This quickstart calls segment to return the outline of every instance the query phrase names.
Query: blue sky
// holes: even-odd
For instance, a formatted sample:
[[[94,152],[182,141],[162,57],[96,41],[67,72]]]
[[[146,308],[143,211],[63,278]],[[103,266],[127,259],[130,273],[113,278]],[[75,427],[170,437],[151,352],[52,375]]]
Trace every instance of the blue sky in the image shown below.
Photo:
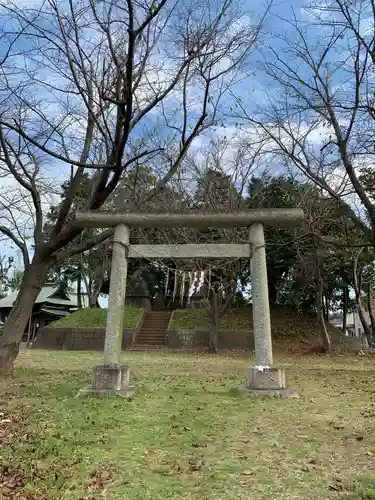
[[[255,50],[249,59],[248,70],[249,74],[238,82],[232,90],[233,94],[239,98],[249,114],[257,113],[259,108],[263,106],[268,98],[279,98],[279,89],[273,80],[264,73],[264,63],[271,62],[273,58],[272,49],[282,53],[285,46],[282,37],[292,40],[295,36],[295,31],[288,22],[292,20],[294,16],[301,21],[303,26],[308,28],[308,35],[310,43],[315,44],[324,33],[323,28],[312,26],[311,19],[302,8],[305,2],[297,0],[292,2],[284,0],[275,0],[272,4],[263,29],[259,43],[259,48]],[[228,93],[223,101],[222,114],[225,127],[220,125],[197,139],[191,150],[195,152],[211,138],[221,139],[225,136],[231,137],[237,130],[235,124],[242,121],[237,117],[233,117],[234,100]],[[43,178],[58,189],[59,185],[69,176],[70,170],[69,165],[47,157],[41,153]],[[38,94],[40,88],[36,83],[35,87],[36,99],[42,99],[43,109],[51,119],[58,121],[60,117],[61,108],[56,107],[53,91],[44,89],[44,94]],[[155,136],[160,135],[163,139],[163,130],[161,130],[162,116],[159,110],[150,115],[136,133],[135,139],[141,138],[145,130],[152,130]],[[257,20],[265,10],[265,3],[256,4],[252,0],[247,0],[245,7],[251,20]],[[69,125],[74,133],[79,140],[82,133],[84,120],[80,115],[81,109],[78,105],[73,120]],[[192,86],[190,95],[191,105],[191,119],[194,119],[194,106],[199,99],[200,91]],[[56,67],[54,78],[53,71],[43,71],[43,78],[56,85],[60,84]],[[16,189],[13,184],[0,178],[0,198],[2,187],[9,195],[10,189]],[[82,143],[71,138],[68,149],[73,158],[79,153],[75,151],[75,146]],[[30,7],[33,3],[38,6],[39,0],[18,0],[14,2],[25,7]],[[254,130],[245,122],[243,136],[254,137]],[[304,65],[297,65],[303,79],[308,79],[309,75]],[[17,49],[26,49],[24,38],[18,42]],[[321,140],[318,131],[313,139],[319,146]],[[0,43],[0,58],[6,46]],[[36,132],[39,125],[39,119],[34,121],[34,127]],[[10,250],[3,246],[0,252],[7,254]],[[69,103],[70,107],[76,98],[72,95]],[[173,98],[169,101],[170,111],[173,106]],[[178,112],[175,116],[176,121],[181,120]],[[2,16],[0,23],[6,22],[6,18]],[[55,194],[53,200],[57,200],[59,195]],[[280,173],[283,167],[278,167]]]

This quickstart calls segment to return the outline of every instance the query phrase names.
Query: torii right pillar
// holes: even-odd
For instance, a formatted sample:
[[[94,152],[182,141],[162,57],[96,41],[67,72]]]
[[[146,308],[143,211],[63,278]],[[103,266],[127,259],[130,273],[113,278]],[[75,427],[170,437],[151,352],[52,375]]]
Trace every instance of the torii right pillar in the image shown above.
[[[267,273],[264,231],[264,227],[262,223],[255,223],[249,227],[249,240],[251,251],[251,279],[253,314],[253,324],[256,364],[253,366],[249,367],[247,385],[240,388],[241,391],[251,395],[287,397],[298,397],[296,391],[287,387],[285,370],[284,369],[273,366],[273,359],[270,312]]]

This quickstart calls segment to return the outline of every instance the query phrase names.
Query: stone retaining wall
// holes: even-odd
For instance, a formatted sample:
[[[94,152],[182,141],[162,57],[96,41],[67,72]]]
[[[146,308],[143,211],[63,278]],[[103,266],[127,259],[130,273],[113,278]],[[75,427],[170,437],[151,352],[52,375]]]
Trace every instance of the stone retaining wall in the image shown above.
[[[32,345],[33,348],[55,349],[78,350],[94,350],[103,351],[104,347],[105,328],[51,328],[46,327],[39,330],[36,341]],[[171,348],[175,349],[187,347],[207,347],[209,342],[209,329],[168,329],[166,333],[166,345]],[[218,345],[219,349],[230,349],[235,348],[250,349],[254,349],[254,343],[253,332],[250,330],[218,330]],[[137,335],[143,323],[145,314],[143,314],[136,328],[132,329],[125,329],[122,341],[122,349],[125,349],[133,345]]]
[[[61,328],[46,327],[40,329],[37,333],[37,337],[32,346],[34,348],[54,349],[75,350],[95,350],[104,351],[105,327],[73,328],[69,327]],[[146,311],[144,311],[139,320],[135,328],[124,329],[122,341],[122,348],[123,350],[133,345],[137,335],[141,328],[145,317]]]
[[[203,347],[208,346],[209,340],[209,329],[167,329],[166,345],[171,348],[196,347]],[[225,349],[240,348],[247,349],[254,349],[254,341],[253,332],[250,330],[218,330],[218,349]]]
[[[54,349],[77,350],[94,350],[103,351],[104,347],[105,332],[105,328],[51,328],[46,327],[39,330],[35,341],[32,346],[34,348]],[[122,345],[122,349],[125,349],[133,344],[133,337],[134,339],[136,329],[125,329],[123,334]]]

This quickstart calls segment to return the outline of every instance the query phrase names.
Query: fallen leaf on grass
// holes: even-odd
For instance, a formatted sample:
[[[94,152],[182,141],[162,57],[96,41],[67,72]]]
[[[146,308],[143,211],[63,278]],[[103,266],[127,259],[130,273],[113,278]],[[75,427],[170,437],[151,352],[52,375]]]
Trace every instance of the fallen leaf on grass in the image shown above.
[[[343,443],[346,445],[354,444],[356,442],[360,442],[364,440],[364,437],[359,435],[360,436],[351,435],[347,435],[349,436],[344,436],[342,439]]]
[[[361,411],[361,415],[365,418],[371,418],[375,417],[375,412],[371,410],[363,410],[365,411]]]
[[[248,485],[250,479],[253,474],[254,474],[253,471],[249,470],[245,470],[240,473],[239,482],[242,486],[244,486]]]
[[[316,466],[309,464],[304,465],[301,469],[301,471],[306,472],[310,472],[314,470],[316,470]]]
[[[105,480],[109,479],[111,475],[109,471],[105,470],[103,472],[102,470],[101,476],[100,474],[101,478],[101,479]]]
[[[307,460],[306,460],[301,469],[304,472],[310,472],[314,470],[316,470],[316,466],[317,462],[315,458],[311,458]]]
[[[192,447],[197,448],[206,448],[208,447],[207,443],[192,442]]]
[[[194,472],[197,471],[201,470],[204,464],[204,461],[202,460],[191,459],[189,462],[189,470]]]
[[[248,477],[254,474],[253,471],[249,470],[244,470],[246,471],[243,471],[239,474],[242,476]]]
[[[112,479],[113,475],[114,475],[113,471],[106,469],[102,469],[100,470],[95,471],[91,474],[90,483],[90,490],[93,491],[97,491],[104,488],[106,482],[107,482]]]
[[[345,426],[343,425],[345,424],[334,422],[333,421],[328,424],[334,428],[332,429],[339,430],[343,430]]]
[[[343,486],[342,481],[341,479],[335,479],[333,482],[328,485],[329,489],[335,491],[339,491],[343,490]]]

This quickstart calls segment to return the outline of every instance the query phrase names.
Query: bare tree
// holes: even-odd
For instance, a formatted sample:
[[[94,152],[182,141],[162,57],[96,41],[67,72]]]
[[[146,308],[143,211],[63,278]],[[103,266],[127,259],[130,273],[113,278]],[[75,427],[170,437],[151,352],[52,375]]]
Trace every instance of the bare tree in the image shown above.
[[[190,209],[210,211],[235,211],[244,207],[244,200],[243,196],[250,178],[259,166],[258,145],[251,145],[242,142],[238,136],[210,142],[198,150],[189,154],[184,169],[172,181],[169,188],[160,195],[153,198],[149,209],[167,212],[173,210]],[[201,298],[201,305],[209,312],[209,347],[212,352],[216,352],[218,348],[218,330],[220,322],[233,302],[238,286],[238,278],[247,263],[235,258],[215,260],[197,259],[172,261],[174,280],[184,279],[190,274],[204,272],[204,278],[198,293]],[[224,229],[203,228],[199,230],[187,228],[174,228],[170,230],[149,230],[139,231],[139,243],[178,243],[182,244],[197,243],[248,243],[248,231],[242,228]],[[183,300],[186,305],[188,287],[185,283]]]
[[[105,279],[108,278],[110,267],[110,255],[108,242],[103,242],[94,249],[80,255],[80,274],[84,282],[88,299],[89,308],[94,308],[99,307],[99,298]]]
[[[305,218],[301,229],[296,230],[296,241],[298,261],[293,270],[294,277],[298,283],[312,292],[311,296],[315,295],[315,308],[321,344],[322,348],[325,353],[330,354],[332,348],[330,335],[327,328],[326,322],[328,319],[328,304],[325,308],[324,299],[327,283],[326,277],[329,269],[329,248],[322,238],[324,225],[326,225],[333,205],[332,201],[328,198],[319,197],[319,192],[313,184],[312,186],[301,195],[300,207],[304,210]]]
[[[264,64],[265,93],[261,103],[255,108],[242,101],[237,101],[238,114],[251,132],[260,134],[269,141],[262,151],[275,162],[280,161],[307,177],[341,203],[357,209],[350,211],[351,216],[363,234],[363,241],[375,245],[375,205],[361,179],[361,173],[366,169],[373,171],[375,116],[374,41],[375,14],[374,3],[363,0],[346,1],[342,0],[325,0],[317,2],[313,1],[299,18],[292,11],[292,19],[284,24],[283,34],[275,34],[277,43],[270,44],[263,52]]]
[[[25,272],[18,296],[0,339],[0,375],[9,375],[19,348],[19,343],[34,303],[51,265],[88,249],[112,236],[109,230],[79,243],[81,229],[71,223],[72,201],[85,173],[91,171],[92,188],[85,209],[99,209],[114,191],[123,173],[136,162],[146,162],[158,155],[165,163],[152,195],[165,185],[178,170],[195,138],[218,120],[221,100],[233,83],[244,76],[241,70],[259,34],[260,25],[250,25],[248,19],[232,0],[200,2],[194,1],[170,3],[165,0],[154,2],[126,0],[84,0],[61,2],[54,0],[44,0],[39,7],[19,8],[11,2],[0,1],[0,8],[5,19],[0,36],[8,41],[0,73],[0,162],[10,178],[26,191],[32,205],[33,220],[33,257],[29,258],[27,245],[8,227],[0,228],[24,252]],[[44,219],[42,187],[47,170],[53,178],[69,164],[70,168],[70,184],[53,226],[48,232],[44,231]]]
[[[359,257],[363,249],[360,249],[354,253],[353,264],[354,289],[355,293],[355,298],[356,306],[360,321],[362,325],[364,333],[369,344],[373,343],[372,342],[372,335],[371,328],[366,319],[365,313],[365,309],[362,300],[363,278],[363,268],[361,265],[359,269],[358,263]]]

